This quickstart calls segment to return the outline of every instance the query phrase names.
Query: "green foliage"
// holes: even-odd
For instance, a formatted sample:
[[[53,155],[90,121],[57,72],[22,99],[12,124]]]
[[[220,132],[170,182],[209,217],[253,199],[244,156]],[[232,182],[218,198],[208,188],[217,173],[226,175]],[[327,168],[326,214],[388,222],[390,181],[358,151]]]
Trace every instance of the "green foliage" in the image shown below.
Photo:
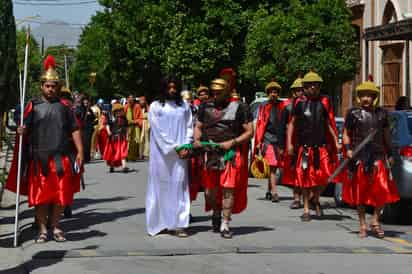
[[[352,78],[355,71],[358,58],[358,47],[354,30],[350,23],[350,12],[343,0],[321,0],[308,4],[298,0],[291,0],[287,9],[284,5],[277,5],[268,10],[264,8],[259,9],[255,14],[253,22],[250,26],[246,41],[246,56],[241,67],[241,75],[250,80],[256,80],[262,87],[273,75],[287,88],[296,77],[298,72],[306,73],[312,67],[324,78],[324,86],[329,90],[333,89],[344,81]]]
[[[0,113],[6,110],[17,102],[18,95],[17,86],[17,74],[16,51],[16,31],[12,7],[12,0],[3,0],[0,6]]]
[[[298,71],[306,72],[312,66],[324,77],[327,88],[333,88],[352,77],[358,55],[354,32],[350,23],[350,13],[343,0],[275,0],[257,1],[235,0],[204,0],[200,1],[180,0],[99,0],[104,9],[96,14],[82,34],[72,72],[75,86],[85,90],[91,89],[88,79],[89,72],[97,72],[97,79],[91,93],[108,98],[115,94],[124,95],[132,93],[153,98],[159,91],[159,84],[162,74],[176,74],[190,87],[198,86],[199,82],[206,84],[224,67],[230,66],[240,71],[239,86],[244,95],[253,93],[253,83],[257,82],[262,86],[274,75],[284,85],[289,85],[295,78]]]

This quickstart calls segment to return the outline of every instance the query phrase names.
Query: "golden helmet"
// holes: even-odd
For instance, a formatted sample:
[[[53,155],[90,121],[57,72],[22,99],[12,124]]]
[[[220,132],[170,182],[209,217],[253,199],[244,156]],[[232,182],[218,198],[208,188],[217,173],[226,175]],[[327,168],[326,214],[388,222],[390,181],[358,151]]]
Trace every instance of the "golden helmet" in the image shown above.
[[[113,113],[120,110],[123,110],[123,106],[119,103],[114,103],[112,106],[112,111]]]
[[[181,92],[181,96],[183,100],[192,100],[192,92],[188,90],[185,90]]]
[[[73,94],[72,93],[70,89],[68,87],[64,86],[63,86],[60,91],[60,93],[65,93],[69,95]]]
[[[217,79],[212,80],[210,88],[211,90],[222,91],[226,91],[228,89],[228,85],[227,81],[221,78],[217,78]]]
[[[232,94],[231,92],[231,98],[238,99],[240,99],[240,95],[238,94],[236,90],[233,90]]]
[[[53,56],[52,55],[48,55],[44,61],[44,72],[42,76],[41,77],[41,81],[44,82],[49,81],[58,82],[60,81],[59,76],[56,70],[55,71],[56,65],[55,60]]]
[[[270,168],[268,164],[264,158],[262,156],[258,155],[254,158],[254,159],[251,164],[251,173],[254,177],[259,179],[268,178],[270,172]]]
[[[300,77],[298,77],[292,84],[290,88],[292,89],[303,88],[303,84],[302,80],[304,80]]]
[[[275,89],[279,91],[282,89],[282,88],[279,83],[277,83],[275,79],[272,79],[271,82],[268,83],[265,88],[265,92],[267,92],[271,89]]]
[[[366,91],[372,92],[374,93],[376,97],[373,102],[374,106],[377,106],[379,102],[379,96],[380,90],[375,84],[371,75],[368,78],[368,80],[358,85],[355,90],[358,103],[360,103],[359,96],[359,92]]]
[[[315,82],[322,83],[323,81],[323,80],[317,73],[312,70],[311,70],[306,74],[305,75],[303,79],[302,78],[302,83],[306,83]]]
[[[203,91],[209,92],[209,88],[205,86],[201,85],[197,88],[197,94],[201,93]]]

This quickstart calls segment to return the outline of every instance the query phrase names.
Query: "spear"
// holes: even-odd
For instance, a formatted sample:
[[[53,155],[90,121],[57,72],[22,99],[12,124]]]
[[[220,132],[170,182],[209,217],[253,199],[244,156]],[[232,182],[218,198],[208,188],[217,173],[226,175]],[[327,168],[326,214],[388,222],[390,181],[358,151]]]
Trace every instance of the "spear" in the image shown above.
[[[19,225],[19,218],[20,196],[20,189],[21,173],[22,151],[23,136],[19,136],[18,153],[18,164],[17,177],[16,202],[15,214],[14,237],[14,242],[12,246],[17,247],[18,243]],[[27,83],[28,61],[29,53],[30,31],[30,27],[28,27],[26,37],[25,57],[24,62],[23,85],[20,84],[20,90],[19,88],[20,98],[20,127],[23,127],[24,123],[24,114],[25,106],[24,106],[26,90]]]

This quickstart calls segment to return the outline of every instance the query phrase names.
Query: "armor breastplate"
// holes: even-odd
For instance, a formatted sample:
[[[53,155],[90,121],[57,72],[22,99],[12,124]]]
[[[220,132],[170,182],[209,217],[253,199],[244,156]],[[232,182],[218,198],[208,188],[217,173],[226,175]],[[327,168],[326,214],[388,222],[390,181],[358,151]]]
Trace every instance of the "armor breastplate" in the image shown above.
[[[383,132],[382,132],[385,115],[383,111],[379,108],[374,112],[370,112],[360,108],[356,108],[351,111],[353,118],[354,123],[353,128],[351,135],[351,140],[353,147],[356,147],[362,140],[368,136],[372,129],[377,128],[378,130],[374,137],[372,141],[363,148],[359,154],[359,158],[369,158],[370,155],[374,155],[374,158],[377,159],[376,157],[381,158],[385,151],[384,147]]]
[[[265,130],[264,139],[264,143],[271,144],[276,144],[278,141],[277,135],[278,125],[279,127],[278,118],[278,110],[277,105],[273,105],[271,109],[270,117],[267,125]]]
[[[52,102],[51,103],[40,100],[34,100],[33,105],[32,122],[30,136],[31,152],[34,159],[46,159],[50,156],[57,154],[66,154],[70,152],[70,144],[69,133],[66,125],[67,121],[67,110],[65,106],[58,101]]]
[[[327,114],[325,109],[323,105],[320,100],[305,100],[300,102],[296,105],[297,123],[297,128],[296,130],[298,138],[299,145],[317,146],[322,145],[326,143],[326,128]]]
[[[121,117],[117,117],[113,124],[112,133],[113,136],[127,135],[127,125],[128,123],[126,118],[122,116]]]
[[[211,102],[206,104],[204,123],[203,127],[204,129],[204,134],[203,138],[206,138],[207,141],[219,142],[223,142],[237,137],[240,133],[240,126],[236,122],[236,114],[239,107],[239,102],[233,102],[229,103],[227,107],[222,109],[217,109],[214,104],[215,103]]]

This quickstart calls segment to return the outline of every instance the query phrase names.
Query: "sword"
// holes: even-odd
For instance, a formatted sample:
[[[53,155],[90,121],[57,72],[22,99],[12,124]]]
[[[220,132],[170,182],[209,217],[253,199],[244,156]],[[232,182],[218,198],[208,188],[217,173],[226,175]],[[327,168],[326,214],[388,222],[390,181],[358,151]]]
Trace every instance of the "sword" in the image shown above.
[[[335,170],[329,177],[328,180],[328,182],[330,182],[347,166],[352,159],[356,157],[356,156],[364,147],[366,145],[373,139],[376,134],[378,130],[377,129],[373,129],[362,141],[357,147],[353,149],[352,154],[352,158],[346,158]]]

